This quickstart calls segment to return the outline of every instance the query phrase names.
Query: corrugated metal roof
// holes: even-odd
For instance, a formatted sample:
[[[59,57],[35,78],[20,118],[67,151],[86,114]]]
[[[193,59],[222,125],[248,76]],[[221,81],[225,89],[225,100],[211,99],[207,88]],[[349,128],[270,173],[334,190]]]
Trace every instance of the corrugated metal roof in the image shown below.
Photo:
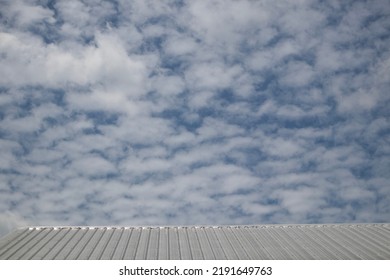
[[[178,227],[39,227],[21,228],[6,236],[0,240],[0,259],[69,259],[73,260],[94,259],[139,259],[143,260],[162,259],[273,259],[281,260],[296,259],[302,260],[307,259],[390,259],[390,224],[317,224],[315,225],[268,225],[246,226],[200,226]]]

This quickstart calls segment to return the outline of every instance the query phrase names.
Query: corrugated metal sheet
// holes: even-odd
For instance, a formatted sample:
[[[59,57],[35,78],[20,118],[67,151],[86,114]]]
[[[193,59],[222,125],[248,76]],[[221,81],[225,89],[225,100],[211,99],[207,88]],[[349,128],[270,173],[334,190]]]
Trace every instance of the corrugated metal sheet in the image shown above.
[[[247,226],[221,226],[159,227],[32,227],[19,229],[0,240],[0,259],[69,259],[73,260],[96,259],[216,259],[276,259],[280,260],[293,259],[390,259],[390,224],[335,224],[317,225],[269,225]]]

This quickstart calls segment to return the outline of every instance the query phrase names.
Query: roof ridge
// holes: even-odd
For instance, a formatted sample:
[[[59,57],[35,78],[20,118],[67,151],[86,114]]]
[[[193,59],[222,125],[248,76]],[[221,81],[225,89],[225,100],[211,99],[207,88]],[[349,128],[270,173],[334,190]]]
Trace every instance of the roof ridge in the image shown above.
[[[269,224],[235,225],[148,225],[140,226],[142,225],[130,226],[79,226],[81,225],[73,226],[52,226],[54,225],[46,226],[30,226],[17,228],[20,229],[38,230],[47,229],[51,229],[55,230],[60,229],[104,229],[108,230],[113,229],[135,229],[139,228],[142,229],[165,228],[285,228],[308,227],[327,227],[350,226],[377,226],[390,225],[390,223],[330,223],[326,224]]]

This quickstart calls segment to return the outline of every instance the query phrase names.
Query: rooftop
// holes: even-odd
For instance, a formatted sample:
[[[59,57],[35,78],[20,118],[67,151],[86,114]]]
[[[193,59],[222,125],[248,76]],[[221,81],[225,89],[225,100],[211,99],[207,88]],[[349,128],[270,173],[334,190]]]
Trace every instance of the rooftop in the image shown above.
[[[390,224],[297,224],[295,225],[262,225],[240,226],[187,226],[139,227],[36,227],[20,228],[0,239],[0,259],[21,259],[25,260],[36,259],[69,259],[73,260],[94,259],[139,259],[143,260],[154,259],[270,259],[282,260],[295,259],[301,260],[312,259],[390,259]]]

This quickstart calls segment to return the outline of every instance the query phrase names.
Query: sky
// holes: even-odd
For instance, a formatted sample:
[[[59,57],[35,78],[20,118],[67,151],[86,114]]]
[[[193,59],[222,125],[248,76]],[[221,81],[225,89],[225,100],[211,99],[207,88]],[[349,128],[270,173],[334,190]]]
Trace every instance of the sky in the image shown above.
[[[390,3],[386,0],[356,1],[319,0],[279,1],[265,0],[251,1],[213,0],[209,1],[87,0],[0,0],[0,235],[24,225],[80,225],[89,226],[269,224],[288,223],[355,223],[390,222]]]

